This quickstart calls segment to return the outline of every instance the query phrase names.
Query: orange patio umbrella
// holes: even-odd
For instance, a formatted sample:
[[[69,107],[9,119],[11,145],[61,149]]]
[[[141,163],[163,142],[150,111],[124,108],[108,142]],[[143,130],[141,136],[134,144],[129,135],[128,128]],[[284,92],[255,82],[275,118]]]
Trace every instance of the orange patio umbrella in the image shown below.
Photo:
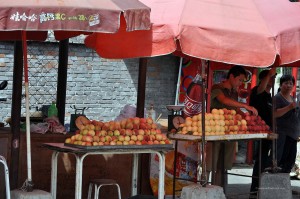
[[[232,64],[238,64],[246,66],[265,67],[273,65],[277,58],[279,65],[288,65],[296,62],[300,60],[300,8],[299,3],[294,3],[287,0],[276,0],[271,2],[267,0],[245,0],[241,1],[231,0],[172,0],[168,1],[160,0],[140,0],[151,8],[151,20],[152,24],[151,31],[148,31],[146,35],[140,32],[130,32],[123,36],[109,35],[104,36],[100,33],[94,33],[86,38],[85,42],[87,46],[95,49],[101,57],[112,58],[143,57],[149,57],[169,54],[179,50],[184,54],[190,56],[203,59]]]
[[[17,0],[11,1],[5,0],[0,2],[0,40],[4,41],[11,40],[21,40],[21,36],[20,31],[24,30],[27,31],[27,40],[45,40],[47,37],[47,30],[54,30],[56,40],[60,40],[80,35],[81,34],[89,34],[93,32],[110,33],[115,33],[120,29],[121,20],[125,20],[126,31],[142,30],[149,29],[150,17],[150,8],[146,6],[138,0],[66,0],[55,1]]]
[[[272,1],[264,0],[170,0],[140,0],[151,8],[151,18],[152,26],[150,31],[134,32],[130,32],[120,35],[104,35],[100,33],[94,33],[86,37],[85,42],[86,46],[96,50],[99,55],[106,58],[150,57],[170,54],[176,52],[184,56],[188,56],[205,60],[255,67],[263,67],[283,65],[292,66],[300,61],[300,7],[298,3],[293,3],[288,0],[276,0]],[[201,137],[205,142],[205,133]],[[204,145],[202,145],[202,153],[204,153]],[[119,30],[125,33],[125,28]]]
[[[109,34],[123,34],[117,31],[122,27],[126,31],[146,30],[150,28],[150,8],[137,0],[64,0],[56,1],[16,0],[2,0],[0,3],[0,41],[10,41],[23,40],[24,64],[24,72],[26,112],[26,133],[27,155],[27,171],[26,190],[32,189],[31,159],[30,140],[29,102],[28,85],[27,41],[30,40],[42,41],[47,38],[48,30],[53,30],[56,39],[61,40],[84,34],[88,34],[95,32]]]

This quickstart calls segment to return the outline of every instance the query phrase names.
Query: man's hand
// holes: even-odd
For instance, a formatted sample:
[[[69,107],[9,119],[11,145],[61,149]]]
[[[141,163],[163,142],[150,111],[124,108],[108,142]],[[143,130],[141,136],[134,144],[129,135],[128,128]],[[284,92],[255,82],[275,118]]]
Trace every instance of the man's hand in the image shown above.
[[[251,111],[253,115],[257,116],[258,114],[257,108],[256,110],[254,107],[246,105],[245,108],[246,109],[249,111]]]
[[[276,68],[271,68],[268,73],[269,77],[272,77],[276,75]]]

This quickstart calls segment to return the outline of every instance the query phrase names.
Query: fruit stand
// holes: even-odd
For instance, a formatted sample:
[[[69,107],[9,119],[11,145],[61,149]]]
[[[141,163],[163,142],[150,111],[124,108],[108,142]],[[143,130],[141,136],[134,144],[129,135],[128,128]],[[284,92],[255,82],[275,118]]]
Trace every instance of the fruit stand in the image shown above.
[[[175,153],[174,162],[173,185],[174,185],[177,178],[176,173],[177,165],[177,151],[178,141],[183,141],[202,142],[203,138],[203,134],[202,122],[204,122],[205,132],[205,142],[224,142],[229,141],[250,140],[273,139],[277,138],[276,134],[272,133],[269,129],[271,128],[258,116],[250,115],[248,112],[244,113],[238,113],[234,110],[222,109],[214,109],[209,113],[204,113],[204,118],[202,118],[202,114],[195,115],[191,117],[186,117],[184,123],[180,124],[180,126],[176,132],[171,132],[168,136],[170,139],[175,141]],[[173,188],[173,198],[175,195],[175,185]],[[226,187],[226,182],[223,182],[223,187]]]
[[[132,196],[137,195],[139,154],[155,154],[158,158],[159,162],[158,173],[159,171],[158,188],[158,199],[164,199],[164,193],[165,153],[166,152],[174,149],[171,141],[167,137],[158,127],[153,118],[138,118],[138,117],[122,119],[121,121],[112,121],[104,122],[95,120],[91,121],[83,115],[76,118],[75,123],[78,129],[75,134],[65,139],[65,143],[44,143],[43,146],[53,151],[52,155],[51,190],[51,194],[55,199],[57,194],[56,190],[57,178],[57,160],[59,153],[66,153],[73,154],[76,159],[76,173],[75,194],[75,198],[78,199],[82,197],[82,184],[83,162],[86,157],[92,155],[103,155],[128,154],[133,155],[132,167],[131,194]]]

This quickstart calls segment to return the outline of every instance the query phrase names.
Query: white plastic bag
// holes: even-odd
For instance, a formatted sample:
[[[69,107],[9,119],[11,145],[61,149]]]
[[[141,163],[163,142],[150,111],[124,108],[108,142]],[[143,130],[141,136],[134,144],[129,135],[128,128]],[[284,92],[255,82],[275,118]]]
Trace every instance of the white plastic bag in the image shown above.
[[[38,133],[45,134],[49,129],[49,124],[47,123],[39,123],[35,124],[31,124],[30,127],[30,131],[34,133]]]

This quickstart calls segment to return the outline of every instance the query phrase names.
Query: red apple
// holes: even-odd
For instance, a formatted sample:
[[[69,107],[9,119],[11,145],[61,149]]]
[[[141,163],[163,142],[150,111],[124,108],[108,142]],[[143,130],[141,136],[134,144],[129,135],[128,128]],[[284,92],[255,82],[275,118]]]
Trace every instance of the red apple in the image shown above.
[[[127,121],[125,128],[128,129],[133,129],[133,124],[134,123],[130,122]]]
[[[98,142],[103,142],[103,144],[106,140],[105,136],[101,136],[99,137],[100,141]]]
[[[112,141],[112,137],[108,135],[106,136],[105,137],[105,138],[107,142],[111,142]]]
[[[125,129],[125,134],[129,136],[133,135],[132,134],[132,130],[130,129]]]
[[[100,143],[93,141],[95,142],[92,142],[93,147],[94,146],[98,146],[99,144]]]
[[[102,136],[106,136],[107,135],[107,131],[105,130],[101,130],[100,132]]]
[[[142,129],[138,129],[138,135],[145,135],[145,131]]]
[[[137,140],[142,141],[144,139],[144,135],[139,134],[138,136],[137,134]]]
[[[88,129],[87,135],[91,136],[95,136],[95,131],[91,129],[89,131]]]
[[[67,138],[65,141],[65,143],[71,143],[72,139],[71,141],[71,138]]]
[[[100,141],[100,137],[98,136],[93,136],[93,141],[98,143]]]
[[[80,134],[85,135],[87,135],[89,130],[88,129],[84,129],[82,130],[81,130]]]
[[[144,130],[145,134],[146,135],[150,135],[151,134],[150,131],[151,133],[150,129],[146,129]]]
[[[154,123],[151,125],[151,129],[156,129],[157,128],[157,124]]]
[[[92,142],[86,142],[85,145],[88,146],[92,146]]]
[[[147,124],[145,123],[140,123],[140,124],[139,128],[142,129],[147,129]]]
[[[148,141],[142,140],[141,143],[143,145],[148,145]]]
[[[114,134],[113,132],[114,136],[119,136],[120,135],[120,131],[118,130],[114,130]]]
[[[135,135],[131,135],[131,140],[136,141],[137,141],[137,136]]]
[[[139,129],[139,127],[140,129],[139,124],[133,124],[133,129]]]
[[[160,144],[166,144],[164,140],[162,140],[161,139]]]
[[[153,123],[153,119],[151,118],[147,118],[146,120],[146,124],[147,123],[151,125]]]
[[[131,140],[127,143],[129,143],[129,145],[135,145],[135,141],[133,140]]]
[[[156,134],[155,137],[157,141],[161,141],[162,139],[162,134]]]
[[[161,134],[161,130],[160,129],[156,129],[156,134]]]
[[[167,136],[165,134],[161,134],[162,136],[162,140],[167,140]]]
[[[76,134],[75,136],[75,140],[78,141],[82,140],[83,135],[81,134]]]
[[[165,139],[165,144],[172,144],[172,142],[171,141],[167,139],[166,141]]]
[[[103,124],[102,129],[103,130],[109,130],[109,125],[110,127],[109,122],[108,124],[107,122]]]
[[[104,142],[99,142],[98,144],[99,146],[103,146],[104,144]]]
[[[146,119],[144,118],[140,118],[140,123],[146,123]]]
[[[154,140],[153,143],[154,144],[159,144],[159,141],[158,140]]]
[[[87,142],[91,142],[89,143],[93,142],[93,137],[89,135],[86,135],[85,137],[85,141]]]
[[[121,120],[120,125],[121,128],[123,129],[127,128],[126,127],[127,120],[125,119],[123,120]]]
[[[125,136],[126,134],[126,133],[125,129],[120,129],[119,132],[120,130],[120,135],[121,135]]]
[[[126,135],[125,137],[124,135],[124,141],[125,141],[129,142],[131,140],[130,136]]]
[[[126,138],[122,135],[120,135],[119,137],[118,135],[118,140],[123,142],[125,139]]]
[[[134,118],[133,119],[133,124],[139,125],[140,123],[140,118],[136,117]]]
[[[149,144],[147,145],[153,145],[153,141],[151,140],[150,139],[147,143]]]

